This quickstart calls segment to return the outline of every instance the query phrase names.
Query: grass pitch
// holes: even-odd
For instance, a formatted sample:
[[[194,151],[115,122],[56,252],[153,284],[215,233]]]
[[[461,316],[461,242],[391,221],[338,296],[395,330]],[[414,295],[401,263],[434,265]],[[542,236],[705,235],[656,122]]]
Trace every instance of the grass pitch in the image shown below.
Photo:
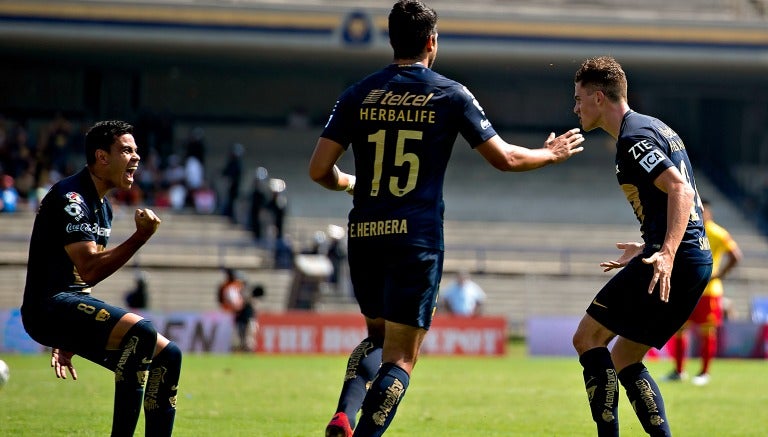
[[[535,358],[527,356],[524,344],[512,344],[505,358],[472,358],[423,356],[415,370],[410,386],[387,436],[593,436],[595,427],[590,418],[579,364],[576,358]],[[346,361],[343,356],[205,355],[185,354],[182,370],[174,436],[266,436],[287,437],[322,436],[325,425],[334,411]],[[110,434],[113,386],[111,373],[80,358],[74,358],[79,380],[57,380],[49,366],[48,355],[7,355],[2,357],[11,367],[11,382],[0,391],[0,436],[101,436]],[[763,360],[720,360],[713,363],[711,383],[703,388],[684,383],[660,383],[675,436],[766,436],[768,425],[768,368]],[[622,390],[619,414],[623,436],[645,436]],[[672,367],[667,360],[647,362],[654,377],[660,380]],[[695,372],[700,364],[694,359],[689,365],[689,372]],[[135,434],[143,436],[143,418]]]

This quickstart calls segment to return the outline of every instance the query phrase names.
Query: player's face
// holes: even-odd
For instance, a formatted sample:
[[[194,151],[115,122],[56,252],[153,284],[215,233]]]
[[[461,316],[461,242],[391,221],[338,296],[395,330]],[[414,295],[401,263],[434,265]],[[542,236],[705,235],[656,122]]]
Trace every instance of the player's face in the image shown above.
[[[590,131],[600,126],[600,120],[601,118],[599,108],[597,104],[597,99],[599,91],[590,91],[588,88],[582,87],[580,82],[575,84],[575,94],[574,92],[575,105],[573,111],[579,118],[581,126],[584,131]]]
[[[117,138],[111,147],[109,165],[109,179],[114,187],[128,189],[133,185],[135,171],[137,170],[140,159],[134,137],[130,134],[125,134]]]

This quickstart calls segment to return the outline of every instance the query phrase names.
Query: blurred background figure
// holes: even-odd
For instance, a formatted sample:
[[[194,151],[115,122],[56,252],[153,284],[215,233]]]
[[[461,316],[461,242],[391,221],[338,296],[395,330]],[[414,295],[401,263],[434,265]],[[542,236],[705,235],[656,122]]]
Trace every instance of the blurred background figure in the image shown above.
[[[233,346],[233,351],[240,351],[247,350],[248,345],[243,335],[241,335],[242,327],[248,323],[253,317],[253,307],[246,304],[245,290],[246,286],[245,282],[238,274],[235,269],[229,268],[224,268],[225,279],[220,285],[218,291],[218,301],[221,309],[232,314],[234,327],[236,332],[236,340]]]
[[[442,296],[444,303],[444,307],[449,313],[456,316],[469,317],[480,316],[482,309],[482,305],[487,295],[478,284],[471,280],[469,272],[462,270],[457,273],[456,278],[446,289]]]
[[[125,301],[127,306],[132,309],[145,309],[149,307],[148,285],[147,274],[143,271],[137,271],[135,275],[135,287],[126,294]]]
[[[232,223],[237,223],[237,203],[240,193],[241,182],[243,167],[242,163],[244,150],[243,145],[239,143],[234,143],[231,148],[229,155],[221,174],[226,180],[226,190],[221,213],[225,216],[229,218]]]
[[[287,210],[288,202],[285,191],[286,189],[286,184],[284,180],[280,179],[272,178],[269,182],[270,197],[266,204],[266,208],[272,216],[272,222],[274,227],[275,237],[276,240],[282,240],[284,236],[284,223]]]
[[[218,301],[221,309],[233,314],[242,309],[244,302],[243,291],[245,287],[245,282],[240,278],[235,270],[231,268],[225,268],[224,271],[225,277],[224,281],[220,284],[218,291]]]
[[[0,177],[0,212],[5,213],[12,213],[17,210],[19,199],[19,194],[15,187],[15,183],[14,178],[8,175],[4,175]]]
[[[711,204],[708,200],[702,199],[705,231],[710,244],[713,260],[713,272],[700,300],[685,325],[675,335],[671,340],[675,368],[666,379],[672,381],[678,381],[687,378],[684,368],[686,356],[689,348],[689,332],[694,332],[697,338],[698,354],[701,360],[701,367],[699,373],[690,380],[695,385],[706,385],[710,379],[710,365],[717,352],[717,333],[725,317],[727,309],[724,304],[724,290],[722,280],[744,257],[738,245],[727,230],[714,221],[711,209]]]
[[[326,253],[333,267],[329,282],[332,289],[337,295],[352,297],[351,284],[349,274],[349,266],[347,260],[347,247],[346,232],[345,228],[337,225],[329,224],[325,233],[327,236],[327,246]]]
[[[238,342],[235,348],[236,351],[245,352],[255,352],[256,338],[259,329],[257,307],[256,303],[258,299],[265,295],[264,285],[256,284],[250,293],[245,293],[243,306],[242,310],[235,314],[235,323]]]
[[[264,236],[264,218],[263,216],[267,202],[269,186],[267,169],[263,167],[258,167],[255,171],[252,191],[251,196],[249,219],[250,228],[256,241],[261,242]]]

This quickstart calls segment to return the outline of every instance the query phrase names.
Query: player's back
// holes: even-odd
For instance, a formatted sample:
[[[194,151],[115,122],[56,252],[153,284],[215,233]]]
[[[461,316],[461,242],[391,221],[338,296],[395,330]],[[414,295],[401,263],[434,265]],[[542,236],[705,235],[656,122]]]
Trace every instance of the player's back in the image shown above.
[[[373,74],[350,88],[342,95],[323,135],[345,146],[351,143],[355,158],[356,185],[354,207],[350,214],[350,237],[387,235],[389,240],[406,239],[413,244],[442,248],[443,185],[445,173],[455,140],[460,132],[473,146],[495,134],[473,97],[466,88],[420,64],[401,66],[393,64]]]

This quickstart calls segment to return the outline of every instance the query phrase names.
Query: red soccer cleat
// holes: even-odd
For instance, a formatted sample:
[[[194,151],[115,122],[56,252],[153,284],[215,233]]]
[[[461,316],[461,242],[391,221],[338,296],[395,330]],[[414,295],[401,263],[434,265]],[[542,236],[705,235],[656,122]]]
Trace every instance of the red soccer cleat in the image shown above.
[[[325,437],[353,437],[353,431],[350,425],[348,418],[346,414],[342,412],[339,412],[334,415],[332,419],[327,426],[325,432]]]

